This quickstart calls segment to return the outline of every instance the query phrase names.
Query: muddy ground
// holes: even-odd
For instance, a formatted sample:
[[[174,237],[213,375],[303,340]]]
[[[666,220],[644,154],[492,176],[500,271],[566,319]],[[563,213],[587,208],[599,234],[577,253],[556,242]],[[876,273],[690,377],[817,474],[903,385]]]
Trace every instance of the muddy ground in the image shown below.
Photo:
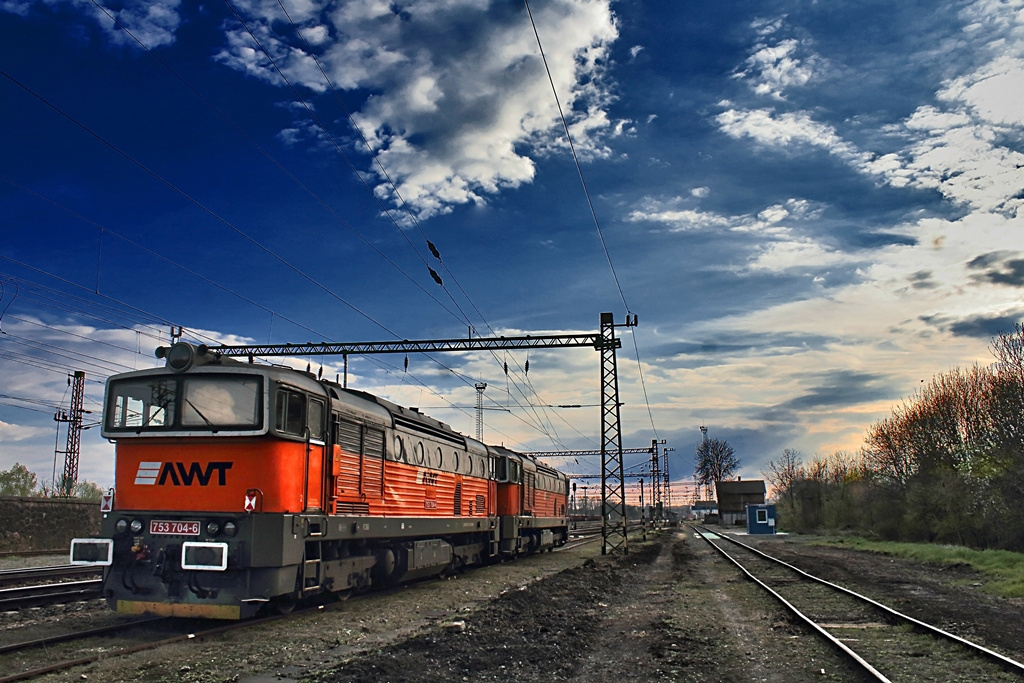
[[[861,680],[842,660],[731,567],[723,564],[705,544],[684,530],[661,534],[645,544],[632,539],[628,556],[601,556],[598,547],[542,555],[469,572],[447,581],[422,582],[386,594],[354,599],[321,613],[221,636],[214,641],[188,643],[93,664],[40,681],[174,681],[262,683],[273,681],[426,683],[460,681],[774,681],[790,683]],[[768,551],[825,578],[840,582],[913,615],[1024,661],[1024,601],[994,598],[984,593],[982,579],[964,566],[945,570],[858,551],[807,545],[805,538],[780,536],[753,540]],[[20,626],[27,633],[66,627],[87,615],[88,609],[60,616],[43,612],[2,619],[3,627]]]

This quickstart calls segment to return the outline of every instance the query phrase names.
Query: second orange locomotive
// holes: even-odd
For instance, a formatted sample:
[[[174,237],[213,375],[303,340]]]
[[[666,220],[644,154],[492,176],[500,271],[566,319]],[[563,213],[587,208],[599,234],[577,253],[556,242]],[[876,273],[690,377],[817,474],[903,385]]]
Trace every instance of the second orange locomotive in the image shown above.
[[[417,411],[289,368],[241,363],[183,343],[158,350],[167,367],[113,375],[107,382],[102,435],[116,443],[115,490],[107,501],[100,537],[72,541],[72,563],[104,565],[104,593],[110,605],[120,612],[235,619],[251,616],[266,606],[285,609],[301,599],[325,593],[341,593],[450,571],[460,567],[556,547],[567,541],[568,478],[529,456],[480,443]]]

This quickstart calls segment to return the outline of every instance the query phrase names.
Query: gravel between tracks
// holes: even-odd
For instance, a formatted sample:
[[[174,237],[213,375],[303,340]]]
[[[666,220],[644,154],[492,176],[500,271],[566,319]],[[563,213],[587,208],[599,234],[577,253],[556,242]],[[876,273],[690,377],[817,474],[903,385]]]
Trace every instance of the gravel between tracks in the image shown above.
[[[665,533],[645,545],[632,539],[628,557],[601,556],[595,545],[567,552],[547,554],[469,572],[447,581],[422,582],[388,593],[350,601],[317,614],[227,634],[209,642],[193,642],[101,662],[36,680],[237,683],[332,682],[551,681],[774,681],[792,683],[859,680],[845,663],[750,583],[715,558],[708,546],[685,531]],[[993,647],[1017,659],[1024,659],[1024,601],[995,599],[981,592],[980,579],[964,567],[947,571],[856,551],[804,545],[804,537],[780,537],[750,540],[816,574],[839,581],[923,619]],[[0,630],[8,631],[3,640],[28,638],[84,616],[81,606],[70,614],[57,607],[19,615],[0,615]]]

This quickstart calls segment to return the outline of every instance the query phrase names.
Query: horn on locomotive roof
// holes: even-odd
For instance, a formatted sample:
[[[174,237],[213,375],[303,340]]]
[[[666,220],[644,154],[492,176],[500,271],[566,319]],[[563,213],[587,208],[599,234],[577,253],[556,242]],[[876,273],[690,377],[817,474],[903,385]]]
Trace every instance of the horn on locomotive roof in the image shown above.
[[[161,346],[156,348],[154,355],[158,358],[166,359],[166,366],[172,370],[182,372],[195,365],[203,365],[221,360],[222,354],[210,351],[206,344],[195,346],[187,342],[177,342],[169,347]]]

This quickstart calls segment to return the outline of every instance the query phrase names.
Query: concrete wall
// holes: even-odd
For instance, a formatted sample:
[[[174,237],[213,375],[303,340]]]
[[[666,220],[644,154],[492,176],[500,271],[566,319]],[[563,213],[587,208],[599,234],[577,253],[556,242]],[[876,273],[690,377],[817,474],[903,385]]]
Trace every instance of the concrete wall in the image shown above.
[[[101,516],[98,502],[87,502],[71,499],[0,496],[0,552],[39,550],[69,550],[71,538],[94,535],[98,533]]]

